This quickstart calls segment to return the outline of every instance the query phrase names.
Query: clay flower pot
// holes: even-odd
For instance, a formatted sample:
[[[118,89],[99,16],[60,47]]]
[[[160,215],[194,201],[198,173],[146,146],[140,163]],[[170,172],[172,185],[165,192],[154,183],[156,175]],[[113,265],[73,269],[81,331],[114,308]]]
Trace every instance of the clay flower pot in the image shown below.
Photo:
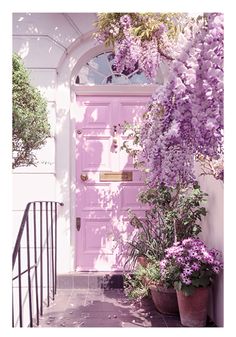
[[[206,326],[208,304],[209,288],[196,288],[193,295],[188,296],[184,295],[184,293],[180,291],[176,291],[177,295],[179,309],[181,322],[182,325],[188,327],[201,327]]]
[[[176,291],[174,288],[168,288],[155,285],[151,285],[150,288],[152,299],[154,303],[157,310],[163,314],[174,315],[178,314],[179,311],[178,306]]]

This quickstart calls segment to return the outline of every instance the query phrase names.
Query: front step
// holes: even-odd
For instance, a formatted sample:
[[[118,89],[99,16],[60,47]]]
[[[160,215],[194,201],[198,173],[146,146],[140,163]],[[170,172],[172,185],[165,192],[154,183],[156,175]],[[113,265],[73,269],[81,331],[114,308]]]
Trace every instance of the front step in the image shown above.
[[[119,272],[73,272],[65,274],[61,274],[57,276],[57,288],[60,289],[123,289],[123,275]]]

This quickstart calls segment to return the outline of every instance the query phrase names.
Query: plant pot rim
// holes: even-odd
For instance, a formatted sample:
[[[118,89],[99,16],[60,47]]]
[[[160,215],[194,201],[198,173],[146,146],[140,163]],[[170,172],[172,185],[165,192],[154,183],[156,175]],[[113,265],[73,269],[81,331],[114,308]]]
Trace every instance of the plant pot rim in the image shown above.
[[[155,290],[153,289],[159,290],[163,292],[171,292],[175,293],[176,291],[174,287],[167,287],[162,285],[151,283],[153,284],[150,284],[149,288],[153,290]]]
[[[204,289],[210,289],[211,288],[211,284],[210,286],[204,287],[194,287],[194,293],[196,290],[200,290],[200,291]],[[176,290],[176,293],[180,293],[187,297],[192,296],[190,295],[185,295],[185,293],[181,290]]]

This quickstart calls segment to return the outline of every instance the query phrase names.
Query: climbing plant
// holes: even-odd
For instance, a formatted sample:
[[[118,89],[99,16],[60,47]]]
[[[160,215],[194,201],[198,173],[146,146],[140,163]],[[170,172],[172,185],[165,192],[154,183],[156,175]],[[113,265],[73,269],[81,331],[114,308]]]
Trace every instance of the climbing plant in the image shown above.
[[[154,79],[162,59],[169,61],[173,59],[171,47],[182,28],[183,23],[186,21],[187,15],[178,13],[102,13],[98,15],[96,38],[98,41],[114,47],[115,55],[114,63],[118,72],[132,72],[137,66],[142,71],[150,78]]]
[[[156,90],[144,115],[142,126],[131,129],[135,133],[135,156],[138,156],[138,162],[142,163],[146,170],[149,186],[155,186],[158,182],[170,187],[183,186],[196,180],[195,173],[195,160],[199,161],[203,167],[203,174],[212,174],[218,179],[223,179],[223,80],[224,36],[223,15],[219,13],[208,13],[196,18],[188,18],[185,14],[179,15],[170,13],[166,14],[114,13],[110,16],[104,13],[99,17],[98,26],[98,37],[105,43],[114,45],[116,65],[119,68],[133,69],[135,63],[139,62],[139,67],[150,77],[154,77],[160,64],[164,59],[168,60],[169,68],[169,75],[164,86]]]

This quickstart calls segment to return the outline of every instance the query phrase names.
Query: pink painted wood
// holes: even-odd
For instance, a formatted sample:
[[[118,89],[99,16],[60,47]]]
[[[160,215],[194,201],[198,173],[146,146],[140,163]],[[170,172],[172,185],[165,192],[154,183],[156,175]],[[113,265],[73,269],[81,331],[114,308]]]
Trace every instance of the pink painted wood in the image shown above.
[[[116,96],[98,97],[78,96],[77,101],[79,105],[79,114],[76,125],[77,134],[76,157],[77,186],[76,195],[76,215],[81,218],[81,227],[77,234],[77,270],[86,271],[115,271],[122,270],[124,262],[124,254],[122,246],[117,243],[117,237],[127,238],[131,229],[128,223],[127,212],[129,207],[141,216],[145,209],[136,199],[138,193],[144,185],[140,172],[134,169],[132,160],[125,151],[120,149],[124,140],[126,139],[119,127],[124,121],[138,123],[148,101],[148,97],[126,97]],[[118,172],[124,170],[133,172],[133,181],[121,182],[100,182],[100,172]],[[117,141],[117,147],[114,146],[114,137]],[[114,132],[114,126],[117,126],[116,136]]]

